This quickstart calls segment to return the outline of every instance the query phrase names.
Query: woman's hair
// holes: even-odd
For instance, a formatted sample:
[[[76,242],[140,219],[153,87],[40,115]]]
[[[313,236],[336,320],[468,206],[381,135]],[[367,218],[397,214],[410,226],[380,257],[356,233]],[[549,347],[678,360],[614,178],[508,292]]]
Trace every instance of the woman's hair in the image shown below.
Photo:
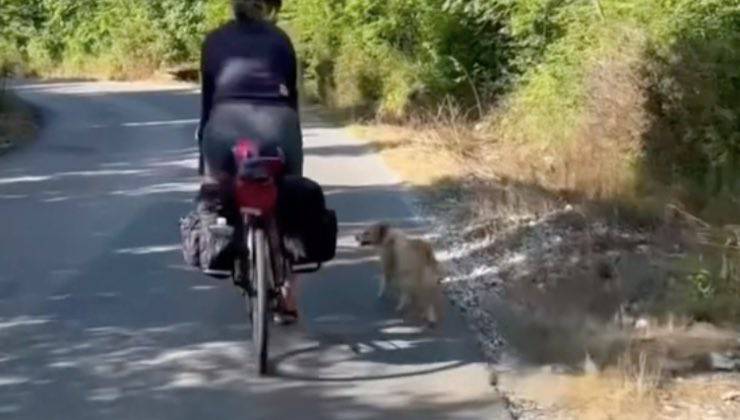
[[[282,5],[282,0],[232,0],[232,3],[235,15],[239,20],[261,20],[273,18],[279,11]]]

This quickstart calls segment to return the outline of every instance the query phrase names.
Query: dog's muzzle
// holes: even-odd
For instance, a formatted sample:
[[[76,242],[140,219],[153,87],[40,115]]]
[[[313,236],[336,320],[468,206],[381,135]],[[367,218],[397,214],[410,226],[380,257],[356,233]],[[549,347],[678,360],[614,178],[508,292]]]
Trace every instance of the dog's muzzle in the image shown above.
[[[359,244],[361,246],[368,246],[372,243],[361,235],[357,235],[356,237],[355,235],[355,239]]]

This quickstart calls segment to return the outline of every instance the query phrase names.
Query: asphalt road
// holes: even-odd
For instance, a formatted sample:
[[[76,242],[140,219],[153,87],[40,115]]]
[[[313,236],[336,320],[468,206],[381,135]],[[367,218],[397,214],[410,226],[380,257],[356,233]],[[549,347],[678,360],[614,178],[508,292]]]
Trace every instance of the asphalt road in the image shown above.
[[[397,181],[376,155],[308,109],[303,117],[307,174],[325,186],[330,205],[337,210],[341,220],[340,252],[337,260],[318,274],[303,277],[300,289],[301,325],[274,330],[271,352],[275,365],[275,376],[263,379],[254,376],[246,309],[235,288],[186,269],[179,250],[177,220],[189,210],[197,183],[196,156],[192,136],[199,108],[197,91],[187,87],[144,84],[70,82],[16,84],[17,93],[40,108],[45,122],[39,140],[0,159],[0,419],[376,419],[508,419],[505,407],[488,386],[488,375],[470,334],[458,315],[450,310],[439,332],[426,332],[397,318],[390,302],[376,300],[378,266],[369,253],[356,248],[351,236],[369,223],[382,219],[417,228],[424,223],[416,220]]]

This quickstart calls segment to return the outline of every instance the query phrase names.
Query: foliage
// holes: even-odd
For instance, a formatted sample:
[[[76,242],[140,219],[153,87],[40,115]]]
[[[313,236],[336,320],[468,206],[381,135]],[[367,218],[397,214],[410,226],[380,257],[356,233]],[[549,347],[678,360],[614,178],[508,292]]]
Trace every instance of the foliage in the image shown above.
[[[496,45],[497,35],[480,42],[473,42],[482,35],[479,26],[470,24],[475,19],[446,6],[445,0],[348,0],[344,1],[307,0],[287,2],[286,20],[291,29],[304,64],[306,77],[315,89],[314,93],[328,101],[345,107],[369,102],[377,104],[382,114],[403,115],[414,96],[426,96],[440,100],[446,95],[454,95],[463,100],[472,98],[471,84],[491,94],[502,73],[500,50]],[[482,28],[493,28],[497,24],[484,24]]]
[[[674,305],[686,309],[693,318],[710,321],[727,321],[740,322],[740,274],[738,270],[740,259],[737,237],[725,244],[715,244],[700,254],[701,258],[688,258],[684,263],[689,269],[689,273],[686,277],[684,282],[678,284],[674,291]]]
[[[527,157],[534,165],[545,166],[540,160],[556,155],[566,169],[575,167],[567,150],[593,150],[593,159],[610,162],[605,182],[624,184],[593,187],[595,196],[630,190],[651,196],[656,183],[692,197],[694,210],[706,208],[714,197],[725,197],[724,202],[737,205],[740,159],[740,4],[733,0],[286,0],[282,23],[292,35],[302,62],[305,91],[334,107],[369,109],[381,117],[397,119],[455,102],[468,116],[485,121],[490,143],[526,144],[541,156]],[[165,65],[197,62],[200,41],[207,30],[230,17],[229,0],[0,0],[0,71],[36,73],[42,75],[100,75],[108,77],[144,76]],[[564,181],[556,186],[578,190],[580,181]]]
[[[588,166],[572,161],[566,150],[603,150],[596,158],[615,170],[603,172],[603,180],[586,179],[592,183],[587,195],[652,194],[656,184],[679,189],[678,195],[691,196],[694,210],[701,211],[717,196],[732,197],[740,188],[740,19],[740,6],[735,0],[416,0],[289,0],[289,21],[305,64],[308,86],[314,94],[336,107],[372,105],[380,116],[407,115],[424,104],[446,102],[451,95],[458,103],[492,110],[485,119],[491,139],[529,145],[530,150],[540,150],[532,165],[547,166],[539,160],[554,155],[570,172],[574,166]],[[583,190],[578,180],[558,182],[557,188]],[[575,174],[569,178],[592,178]]]
[[[197,60],[201,40],[209,25],[215,25],[223,19],[228,0],[0,0],[0,65],[6,69],[47,75],[57,73],[98,74],[109,77],[126,77],[147,75],[161,66]]]

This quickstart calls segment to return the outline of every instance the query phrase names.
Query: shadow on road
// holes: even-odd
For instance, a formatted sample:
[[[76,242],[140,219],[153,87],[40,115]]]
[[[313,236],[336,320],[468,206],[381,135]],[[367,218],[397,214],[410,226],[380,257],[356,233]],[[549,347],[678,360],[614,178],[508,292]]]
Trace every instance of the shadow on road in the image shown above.
[[[361,381],[377,381],[426,375],[456,368],[477,360],[474,354],[464,352],[465,340],[449,330],[461,327],[454,322],[443,325],[443,332],[430,333],[398,319],[389,302],[375,300],[377,268],[372,256],[345,241],[378,217],[407,227],[415,224],[390,203],[398,197],[396,186],[375,186],[364,188],[328,187],[330,205],[338,209],[343,221],[341,236],[345,239],[335,264],[302,281],[301,300],[304,324],[294,329],[276,329],[273,352],[278,380],[257,380],[253,374],[246,311],[236,290],[183,268],[178,247],[177,217],[189,210],[188,193],[176,191],[135,195],[140,204],[131,208],[130,222],[101,240],[96,257],[82,266],[50,269],[40,276],[44,289],[36,292],[44,298],[0,320],[0,336],[2,340],[0,410],[17,418],[41,418],[53,407],[85,414],[77,418],[98,418],[102,415],[124,416],[128,413],[163,413],[177,401],[181,418],[198,418],[206,412],[195,402],[233,406],[250,401],[262,407],[273,400],[278,408],[249,418],[276,418],[281,412],[280,401],[312,406],[311,418],[344,418],[348,413],[402,417],[406,409],[377,406],[341,395]],[[414,418],[449,418],[454,411],[471,406],[435,404],[432,399],[418,402],[424,410],[413,409]],[[106,214],[121,199],[111,198],[96,208]],[[35,402],[40,394],[50,401],[46,407]],[[155,190],[160,183],[139,187],[139,191]],[[319,388],[296,383],[325,383]],[[51,207],[71,204],[47,203]]]
[[[74,83],[27,86],[23,92],[55,115],[36,144],[4,161],[0,174],[0,221],[4,223],[0,243],[0,392],[0,415],[18,419],[59,418],[192,418],[292,418],[306,406],[305,419],[389,418],[449,419],[490,403],[473,399],[462,403],[445,400],[444,395],[412,389],[390,393],[386,388],[397,381],[446,371],[479,360],[464,339],[465,327],[452,312],[439,332],[429,333],[397,318],[389,301],[376,300],[378,267],[369,252],[357,249],[350,239],[357,231],[380,219],[413,229],[418,227],[400,196],[401,187],[393,185],[326,186],[329,205],[338,211],[342,226],[339,257],[318,274],[305,277],[300,286],[302,325],[276,330],[272,351],[278,376],[259,380],[253,373],[245,304],[235,289],[184,268],[179,249],[178,218],[188,212],[197,182],[191,126],[173,123],[197,116],[197,95],[187,91],[122,92]],[[306,118],[306,129],[332,128],[331,124]],[[124,129],[99,130],[91,125],[128,124]],[[363,149],[339,145],[337,150],[362,155]],[[130,125],[147,121],[173,124]]]

